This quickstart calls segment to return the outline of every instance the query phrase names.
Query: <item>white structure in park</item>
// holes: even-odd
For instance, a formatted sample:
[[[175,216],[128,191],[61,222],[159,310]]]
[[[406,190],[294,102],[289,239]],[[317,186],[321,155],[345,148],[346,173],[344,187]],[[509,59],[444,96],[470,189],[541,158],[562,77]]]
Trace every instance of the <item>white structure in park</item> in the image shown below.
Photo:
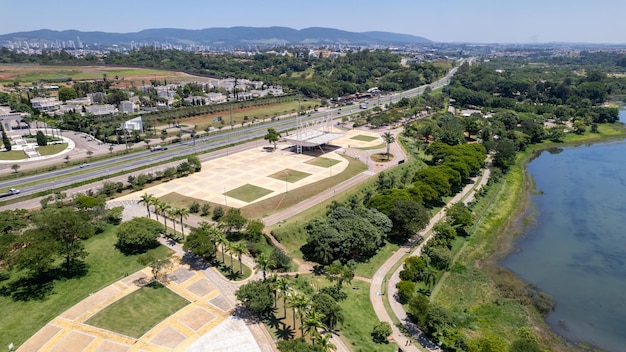
[[[141,116],[140,116],[124,122],[120,125],[121,130],[132,131],[138,131],[143,132],[143,124]]]
[[[119,112],[124,113],[130,114],[134,113],[134,105],[131,101],[127,100],[123,101],[122,100],[119,104]]]
[[[286,141],[296,146],[296,153],[301,154],[304,148],[319,147],[332,141],[346,134],[332,129],[332,120],[331,116],[321,118],[303,122],[299,117],[298,126],[299,126],[295,133],[285,137]]]

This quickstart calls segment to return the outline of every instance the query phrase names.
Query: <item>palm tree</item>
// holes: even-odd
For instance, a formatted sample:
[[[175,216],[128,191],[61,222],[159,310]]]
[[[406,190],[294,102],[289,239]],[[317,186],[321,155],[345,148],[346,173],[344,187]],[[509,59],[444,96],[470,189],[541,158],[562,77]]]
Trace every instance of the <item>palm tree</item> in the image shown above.
[[[279,288],[278,287],[278,276],[275,274],[274,273],[267,281],[267,282],[271,291],[272,291],[274,298],[274,307],[276,307],[277,303],[277,292]]]
[[[141,203],[145,205],[146,206],[147,214],[148,218],[150,218],[150,207],[153,203],[156,198],[151,194],[144,193],[140,198],[139,203]]]
[[[179,216],[180,220],[181,230],[181,234],[183,237],[184,239],[184,224],[183,220],[188,218],[190,213],[188,208],[183,208],[178,208],[177,211],[177,215]]]
[[[240,263],[240,274],[243,275],[243,271],[242,258],[243,254],[247,254],[248,252],[246,245],[243,241],[239,241],[239,242],[234,243],[231,248],[232,252],[237,256]]]
[[[321,334],[319,341],[318,339],[319,346],[321,346],[323,351],[325,352],[329,352],[337,350],[337,346],[335,345],[330,341],[332,336],[332,333],[324,333],[326,334]]]
[[[159,213],[163,216],[164,222],[164,231],[166,235],[167,233],[167,215],[168,217],[170,210],[171,212],[171,206],[168,204],[164,202],[159,201],[157,205]]]
[[[301,322],[301,326],[304,326],[305,329],[303,331],[310,336],[313,344],[315,344],[316,340],[319,335],[318,329],[326,329],[326,327],[322,321],[324,318],[324,314],[320,313],[315,309],[311,309],[306,315],[305,319]]]
[[[422,274],[422,279],[428,289],[432,289],[434,286],[436,282],[437,277],[436,276],[436,272],[432,267],[428,266],[424,269],[424,270]]]
[[[234,272],[234,265],[233,254],[235,246],[235,243],[229,242],[226,246],[226,250],[229,252],[231,264],[230,269],[231,267],[231,272]]]
[[[300,320],[300,325],[301,335],[304,336],[304,331],[303,320],[305,312],[310,303],[309,298],[305,295],[301,293],[298,293],[290,299],[292,300],[291,304],[295,314],[296,309]],[[294,326],[296,320],[294,315]]]
[[[263,277],[263,281],[266,281],[266,271],[272,266],[272,262],[267,254],[263,252],[258,255],[255,259],[256,265],[255,264],[255,269],[259,269],[262,271]]]
[[[386,145],[387,149],[386,155],[387,153],[387,158],[389,161],[390,155],[390,144],[394,142],[395,142],[395,138],[393,134],[392,133],[388,131],[389,132],[385,132],[382,136],[383,140],[386,142],[387,146]]]
[[[291,293],[291,289],[290,289],[288,281],[283,277],[280,277],[276,282],[278,290],[280,291],[280,295],[283,299],[284,313],[285,318],[286,316],[287,301]],[[294,320],[295,322],[295,317]]]
[[[222,258],[222,262],[225,263],[225,258],[224,256],[225,248],[228,246],[229,242],[225,235],[223,233],[219,232],[216,236],[216,242],[220,245],[221,245]]]

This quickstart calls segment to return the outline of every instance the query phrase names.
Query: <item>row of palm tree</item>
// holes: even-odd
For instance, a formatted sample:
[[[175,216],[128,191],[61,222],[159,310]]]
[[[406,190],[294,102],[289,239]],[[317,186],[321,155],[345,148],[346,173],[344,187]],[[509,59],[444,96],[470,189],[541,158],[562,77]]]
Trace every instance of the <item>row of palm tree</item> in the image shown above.
[[[203,231],[208,237],[216,251],[221,246],[221,250],[222,262],[225,263],[225,252],[229,253],[231,257],[231,271],[234,271],[234,264],[233,255],[235,255],[239,261],[240,267],[239,273],[243,276],[243,269],[242,258],[244,254],[248,254],[248,249],[244,241],[233,242],[229,241],[224,233],[217,227],[212,225],[207,222],[201,222],[198,228],[199,231]],[[217,258],[216,252],[213,257]]]
[[[300,323],[300,332],[302,337],[309,337],[312,343],[322,346],[324,351],[333,351],[337,348],[330,341],[332,329],[331,329],[323,323],[325,316],[313,307],[311,299],[306,295],[296,291],[290,287],[288,282],[285,278],[275,275],[270,278],[269,283],[274,295],[274,306],[276,307],[278,297],[282,298],[285,318],[287,315],[287,307],[292,308],[294,327],[295,328],[299,319]],[[325,333],[320,332],[321,329]]]
[[[151,211],[155,215],[155,219],[159,222],[159,215],[163,216],[164,226],[164,232],[167,233],[167,223],[168,217],[172,220],[174,232],[176,235],[176,220],[180,220],[180,224],[181,234],[184,239],[184,219],[188,218],[190,214],[188,208],[176,208],[160,200],[153,195],[145,193],[140,198],[139,203],[146,205],[147,215],[151,219]]]

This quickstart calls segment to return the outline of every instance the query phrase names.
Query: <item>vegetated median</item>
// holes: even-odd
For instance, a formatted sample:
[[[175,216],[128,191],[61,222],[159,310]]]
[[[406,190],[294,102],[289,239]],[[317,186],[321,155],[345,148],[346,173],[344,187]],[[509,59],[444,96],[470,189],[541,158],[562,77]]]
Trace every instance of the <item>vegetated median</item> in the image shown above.
[[[516,162],[502,180],[499,186],[490,188],[491,194],[481,200],[488,202],[481,218],[477,222],[470,238],[456,256],[455,262],[451,264],[452,270],[442,278],[432,296],[432,301],[456,312],[470,312],[474,317],[473,331],[483,336],[498,335],[510,341],[518,339],[521,327],[531,327],[538,337],[541,345],[552,351],[563,351],[577,348],[553,333],[543,320],[542,314],[548,314],[551,308],[551,299],[501,266],[498,262],[512,250],[514,241],[520,230],[514,221],[526,211],[529,189],[532,185],[525,172],[526,165],[538,153],[549,148],[570,146],[614,140],[626,137],[626,129],[622,124],[599,125],[599,134],[587,133],[583,135],[568,135],[562,143],[547,142],[532,147],[517,156]]]

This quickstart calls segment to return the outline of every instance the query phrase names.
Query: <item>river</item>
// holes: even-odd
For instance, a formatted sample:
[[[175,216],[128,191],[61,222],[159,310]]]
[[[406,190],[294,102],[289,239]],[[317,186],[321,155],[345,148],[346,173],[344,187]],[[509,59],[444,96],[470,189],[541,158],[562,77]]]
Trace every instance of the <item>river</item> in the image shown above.
[[[545,151],[528,164],[528,171],[536,183],[535,193],[530,197],[530,206],[523,222],[531,222],[516,242],[516,251],[505,258],[501,263],[528,282],[535,284],[542,290],[553,297],[556,308],[546,319],[554,331],[572,341],[589,343],[607,351],[624,351],[626,344],[626,141],[619,141]],[[620,119],[626,122],[626,111],[620,111]]]

